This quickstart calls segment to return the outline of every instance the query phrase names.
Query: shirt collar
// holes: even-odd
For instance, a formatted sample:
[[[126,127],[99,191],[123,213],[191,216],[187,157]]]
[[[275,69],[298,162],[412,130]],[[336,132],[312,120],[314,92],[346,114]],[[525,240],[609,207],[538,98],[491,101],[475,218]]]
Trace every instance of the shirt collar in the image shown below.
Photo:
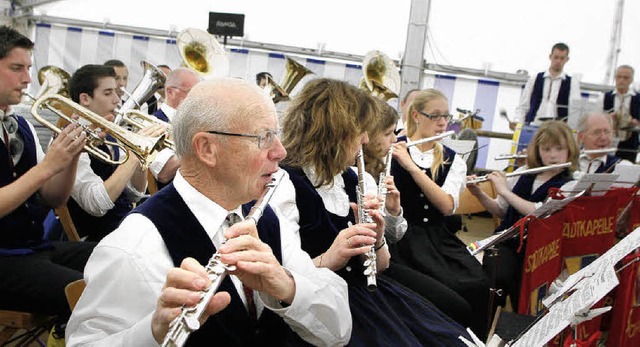
[[[174,116],[176,112],[176,109],[168,105],[166,104],[168,103],[163,103],[160,107],[161,111],[162,110],[169,120],[170,122]]]
[[[629,88],[627,92],[622,96],[628,96],[626,95],[635,96],[636,94],[636,93],[634,89]],[[613,91],[613,95],[620,95],[617,90],[618,89],[614,89]]]
[[[216,236],[229,212],[235,212],[244,219],[240,205],[231,211],[228,211],[195,189],[191,184],[187,182],[181,174],[179,169],[174,179],[173,183],[177,191],[208,235],[212,240],[216,240]],[[216,248],[221,245],[215,244]]]
[[[544,73],[543,77],[547,78],[548,77],[554,79],[552,80],[559,79],[565,80],[567,76],[567,75],[564,71],[559,74],[559,75],[554,78],[551,75],[550,71],[548,70],[547,69]]]

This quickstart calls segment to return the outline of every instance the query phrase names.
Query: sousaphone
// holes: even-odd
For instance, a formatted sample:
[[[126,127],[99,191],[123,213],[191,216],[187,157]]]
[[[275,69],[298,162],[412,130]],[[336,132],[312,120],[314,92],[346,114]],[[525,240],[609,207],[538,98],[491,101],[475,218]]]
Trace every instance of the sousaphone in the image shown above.
[[[180,32],[177,36],[176,43],[185,66],[192,69],[205,77],[214,75],[219,76],[226,76],[228,69],[228,57],[224,49],[214,36],[205,31],[193,28],[189,28]]]
[[[374,50],[367,53],[362,63],[363,77],[360,84],[360,88],[370,92],[373,95],[381,98],[386,101],[390,99],[397,98],[400,89],[401,81],[398,70],[393,61],[384,53],[377,50]]]

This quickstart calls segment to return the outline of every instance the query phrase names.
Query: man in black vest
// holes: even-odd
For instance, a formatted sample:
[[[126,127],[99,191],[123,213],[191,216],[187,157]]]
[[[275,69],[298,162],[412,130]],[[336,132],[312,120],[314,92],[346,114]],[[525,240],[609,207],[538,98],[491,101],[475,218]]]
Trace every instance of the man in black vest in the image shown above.
[[[638,128],[640,125],[640,96],[631,87],[634,75],[634,69],[628,65],[621,65],[616,69],[615,82],[615,89],[604,94],[602,100],[603,110],[609,113],[613,121],[614,136],[620,139],[618,146],[619,150],[616,154],[618,157],[626,159],[632,162],[636,162],[637,150],[640,144],[638,131],[625,131],[625,128]]]
[[[0,309],[25,311],[59,316],[59,323],[65,323],[70,313],[64,291],[66,285],[81,278],[84,266],[95,244],[74,242],[43,242],[43,220],[48,210],[43,206],[58,207],[64,204],[68,198],[73,184],[79,155],[86,142],[86,134],[75,123],[68,126],[54,139],[45,157],[33,127],[23,118],[13,113],[11,106],[20,103],[22,92],[30,82],[31,53],[34,43],[13,29],[0,25],[0,126],[2,134],[0,140]]]
[[[245,219],[253,201],[262,195],[286,152],[279,139],[276,109],[271,99],[256,86],[240,79],[226,78],[203,81],[195,86],[181,105],[172,122],[177,154],[182,163],[172,183],[154,195],[124,219],[119,228],[102,240],[89,261],[85,272],[86,288],[70,320],[67,331],[67,346],[91,344],[122,346],[143,346],[162,342],[172,320],[180,314],[182,306],[196,306],[204,289],[211,283],[200,264],[206,264],[215,252],[219,252],[223,263],[237,266],[220,284],[216,305],[205,312],[200,329],[190,334],[187,345],[200,346],[213,344],[224,346],[345,345],[349,340],[352,326],[346,283],[333,272],[315,266],[307,253],[302,251],[295,235],[296,226],[278,221],[277,212],[267,207],[258,222]],[[225,309],[210,317],[211,313],[226,304]],[[230,219],[243,220],[233,224]]]
[[[564,65],[569,61],[569,47],[563,43],[558,43],[553,46],[549,58],[551,62],[549,69],[532,76],[525,85],[516,113],[514,122],[510,122],[510,128],[514,130],[517,123],[530,124],[538,124],[542,121],[552,119],[566,120],[569,126],[576,129],[580,108],[581,97],[579,81],[563,72]]]

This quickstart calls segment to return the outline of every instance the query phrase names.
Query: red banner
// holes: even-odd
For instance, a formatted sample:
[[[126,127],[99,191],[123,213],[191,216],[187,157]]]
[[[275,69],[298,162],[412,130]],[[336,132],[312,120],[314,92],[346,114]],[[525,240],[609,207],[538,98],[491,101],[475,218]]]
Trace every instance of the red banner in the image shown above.
[[[519,314],[538,315],[544,308],[541,301],[547,293],[550,285],[560,273],[561,263],[562,223],[564,218],[559,214],[555,214],[548,218],[540,220],[535,219],[530,221],[527,228],[527,242],[525,252],[524,265],[519,298],[518,311]]]
[[[640,302],[639,267],[640,254],[626,256],[622,263],[630,264],[618,273],[620,281],[617,291],[615,302],[611,314],[611,324],[607,341],[607,347],[640,346]]]

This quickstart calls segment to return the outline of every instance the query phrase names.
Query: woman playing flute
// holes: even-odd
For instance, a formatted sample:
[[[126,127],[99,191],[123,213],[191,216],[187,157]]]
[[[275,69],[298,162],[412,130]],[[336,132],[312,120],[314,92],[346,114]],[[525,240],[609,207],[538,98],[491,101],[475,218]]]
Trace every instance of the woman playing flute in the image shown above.
[[[389,254],[384,239],[384,220],[378,211],[379,205],[374,197],[366,204],[376,224],[365,223],[357,224],[351,204],[356,201],[358,178],[351,168],[362,145],[369,141],[366,129],[380,110],[375,98],[345,82],[322,78],[308,82],[291,103],[284,116],[282,141],[288,153],[283,167],[287,172],[270,203],[290,218],[280,222],[298,225],[302,249],[308,252],[317,265],[338,273],[348,283],[350,307],[353,319],[353,329],[350,345],[357,346],[388,345],[416,346],[421,345],[460,345],[457,335],[468,336],[461,327],[434,307],[431,303],[402,286],[382,276],[377,277],[377,289],[371,292],[367,289],[361,256],[374,245],[377,255],[379,273],[388,266]]]
[[[480,263],[468,253],[463,242],[459,240],[455,234],[456,230],[450,230],[447,226],[447,217],[453,213],[458,204],[459,195],[465,186],[466,164],[453,150],[436,141],[429,142],[407,147],[406,141],[414,142],[424,138],[432,137],[445,132],[451,118],[447,98],[437,89],[425,89],[418,93],[410,106],[407,121],[407,136],[400,137],[394,147],[391,173],[402,197],[401,202],[403,213],[409,224],[407,232],[403,238],[391,247],[392,258],[398,262],[435,279],[463,297],[472,308],[471,325],[475,333],[482,339],[486,335],[489,288],[489,282],[482,270]],[[409,276],[402,278],[396,277],[402,284],[417,280]],[[412,288],[421,284],[407,285]]]

